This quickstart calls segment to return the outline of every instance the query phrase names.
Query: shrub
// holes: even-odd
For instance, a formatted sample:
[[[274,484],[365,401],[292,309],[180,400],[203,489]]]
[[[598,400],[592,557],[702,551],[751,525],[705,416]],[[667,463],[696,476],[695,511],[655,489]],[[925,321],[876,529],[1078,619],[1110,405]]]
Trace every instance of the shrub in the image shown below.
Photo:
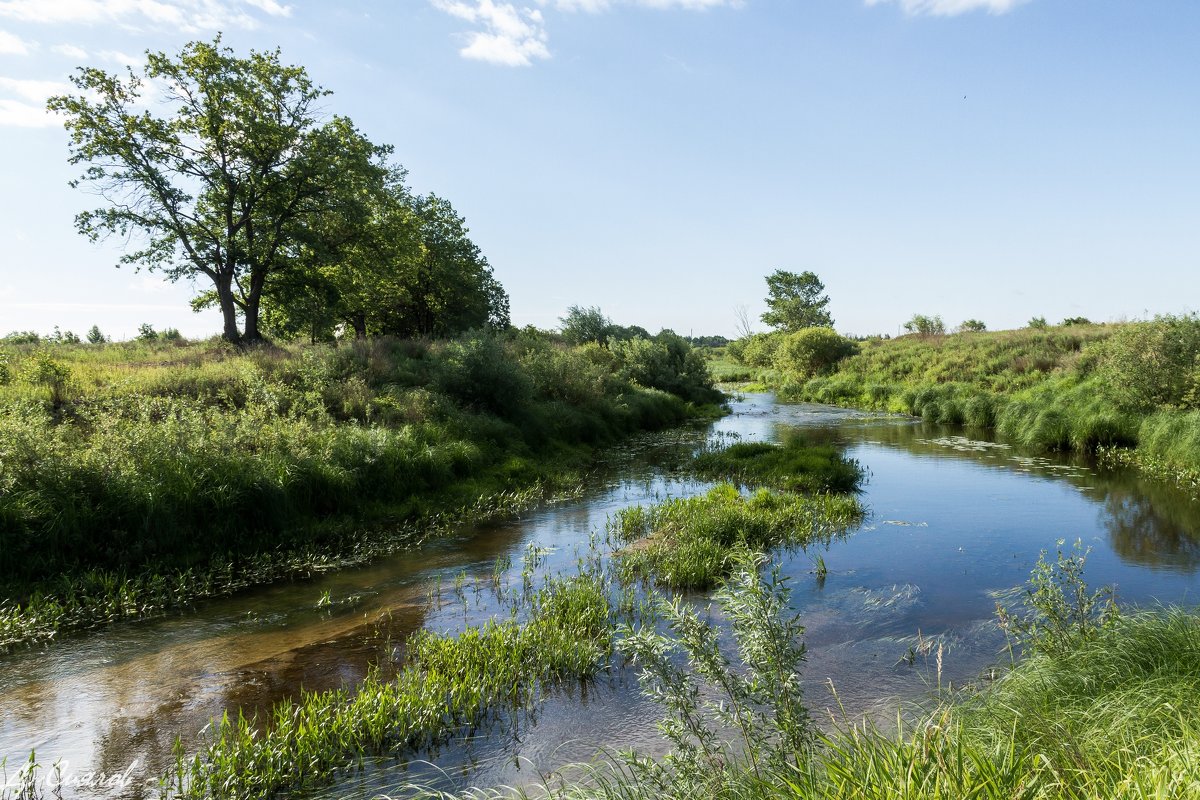
[[[782,340],[782,336],[777,334],[762,333],[752,335],[741,341],[740,356],[736,355],[745,364],[756,367],[770,367],[773,363],[776,350]]]
[[[686,399],[704,402],[714,402],[719,396],[712,386],[712,379],[702,356],[685,339],[665,330],[653,339],[638,338],[622,342],[613,342],[611,348],[621,367],[623,376],[645,387],[670,392]]]
[[[436,388],[456,400],[468,406],[509,418],[515,416],[530,399],[533,389],[532,383],[505,349],[497,337],[487,333],[474,333],[457,339],[447,345],[435,381]]]
[[[983,332],[987,330],[985,322],[975,319],[969,319],[962,322],[958,327],[959,332]]]
[[[941,316],[928,316],[920,314],[915,314],[909,321],[904,324],[904,329],[911,333],[915,333],[921,336],[941,335],[945,333],[945,325]]]
[[[1028,328],[1038,330],[1042,330],[1048,328],[1048,322],[1044,316],[1031,318],[1027,325]]]
[[[1200,408],[1198,361],[1200,357],[1200,319],[1196,315],[1158,316],[1152,321],[1133,323],[1122,327],[1101,346],[1098,373],[1114,390],[1114,396],[1119,405],[1132,409],[1146,411],[1165,406]]]
[[[829,328],[808,328],[784,336],[774,355],[774,366],[782,372],[806,378],[830,372],[839,361],[857,353],[858,347],[854,342],[841,336]]]

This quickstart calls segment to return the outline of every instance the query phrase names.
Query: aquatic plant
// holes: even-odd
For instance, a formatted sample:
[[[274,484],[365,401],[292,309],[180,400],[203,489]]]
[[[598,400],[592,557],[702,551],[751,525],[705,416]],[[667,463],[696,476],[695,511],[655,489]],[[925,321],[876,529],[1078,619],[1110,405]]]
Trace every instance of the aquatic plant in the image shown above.
[[[740,442],[721,447],[709,448],[697,454],[689,467],[701,477],[732,481],[743,484],[803,492],[851,492],[858,488],[866,473],[857,461],[846,458],[838,448],[830,445],[811,445],[801,435],[789,435],[779,444],[763,442]]]
[[[669,500],[649,508],[636,506],[621,510],[610,523],[617,537],[629,543],[619,554],[620,572],[628,578],[645,577],[672,588],[703,589],[714,585],[735,568],[741,551],[761,553],[779,546],[807,546],[815,543],[826,544],[862,518],[863,508],[853,496],[824,494],[809,497],[761,490],[746,498],[731,484],[721,484],[700,497]]]

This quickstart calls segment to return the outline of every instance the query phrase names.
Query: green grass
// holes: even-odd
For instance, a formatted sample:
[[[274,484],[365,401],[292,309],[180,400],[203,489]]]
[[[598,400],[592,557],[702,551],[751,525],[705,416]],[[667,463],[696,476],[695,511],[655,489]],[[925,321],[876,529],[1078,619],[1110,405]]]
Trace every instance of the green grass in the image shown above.
[[[1136,457],[1124,459],[1125,463],[1145,467],[1159,476],[1174,473],[1184,482],[1200,468],[1200,376],[1192,352],[1200,338],[1200,321],[1192,317],[1170,317],[1136,323],[1070,326],[934,336],[906,336],[895,339],[870,339],[860,343],[860,353],[840,361],[831,373],[796,383],[783,372],[757,370],[755,375],[785,398],[913,415],[934,423],[994,430],[1005,440],[1030,450],[1092,454],[1102,449],[1137,448]]]
[[[586,467],[596,450],[628,434],[675,425],[703,411],[680,397],[635,384],[615,356],[596,347],[570,348],[539,334],[515,333],[506,337],[472,336],[449,342],[380,339],[336,347],[295,345],[241,353],[216,342],[101,345],[0,345],[5,368],[0,398],[0,645],[49,637],[59,630],[154,612],[253,583],[295,575],[308,563],[378,551],[375,532],[505,504],[512,493],[561,488],[562,478]]]
[[[802,436],[794,435],[777,444],[762,442],[742,442],[701,452],[692,460],[691,469],[701,477],[731,481],[744,485],[761,486],[796,492],[851,492],[858,488],[864,476],[863,468],[855,461],[847,458],[834,446],[809,444]]]
[[[808,497],[762,490],[746,497],[732,484],[722,484],[700,497],[670,500],[651,507],[633,506],[618,513],[610,525],[618,537],[629,544],[620,554],[620,566],[624,576],[650,578],[661,585],[684,589],[704,589],[715,585],[735,567],[738,555],[746,551],[763,552],[779,546],[805,546],[826,543],[862,518],[863,510],[856,498],[844,495],[824,494]]]
[[[421,630],[405,643],[406,665],[392,681],[371,677],[355,689],[303,694],[298,700],[279,703],[266,720],[223,718],[216,726],[207,745],[193,758],[178,757],[175,772],[166,779],[171,792],[181,798],[235,798],[268,797],[325,784],[340,770],[351,769],[365,757],[402,752],[443,741],[457,732],[484,722],[499,709],[527,706],[542,681],[583,679],[607,666],[613,645],[606,586],[598,577],[585,575],[551,581],[531,597],[528,620],[492,621],[452,637]]]

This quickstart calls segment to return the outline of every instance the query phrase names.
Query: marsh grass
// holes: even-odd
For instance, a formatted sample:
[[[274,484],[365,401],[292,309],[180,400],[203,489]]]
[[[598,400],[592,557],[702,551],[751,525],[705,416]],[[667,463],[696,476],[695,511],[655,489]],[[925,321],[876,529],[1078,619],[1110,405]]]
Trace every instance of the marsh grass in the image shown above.
[[[830,445],[812,445],[799,435],[787,436],[780,444],[764,442],[739,442],[723,447],[707,449],[697,454],[692,463],[691,469],[701,477],[735,482],[743,485],[771,487],[782,490],[808,493],[827,492],[853,492],[859,487],[864,477],[864,470],[857,461],[845,457],[840,450]]]
[[[405,665],[394,679],[384,680],[373,674],[355,689],[302,694],[298,700],[279,703],[265,720],[225,717],[213,726],[208,744],[190,760],[179,752],[174,771],[164,779],[163,793],[182,798],[235,798],[266,797],[323,785],[340,770],[351,769],[370,756],[400,753],[439,742],[457,733],[467,731],[510,709],[518,711],[530,704],[542,682],[582,680],[607,666],[613,648],[607,585],[596,575],[580,575],[564,579],[552,579],[527,597],[527,618],[488,622],[452,637],[422,630],[405,642]]]
[[[626,578],[648,578],[664,586],[683,589],[710,588],[732,572],[740,552],[765,552],[780,546],[825,545],[863,517],[863,508],[853,496],[826,494],[803,496],[761,490],[745,497],[733,484],[723,484],[698,497],[668,500],[652,507],[635,506],[620,511],[611,522],[611,529],[620,540],[632,543],[620,552],[619,567]]]

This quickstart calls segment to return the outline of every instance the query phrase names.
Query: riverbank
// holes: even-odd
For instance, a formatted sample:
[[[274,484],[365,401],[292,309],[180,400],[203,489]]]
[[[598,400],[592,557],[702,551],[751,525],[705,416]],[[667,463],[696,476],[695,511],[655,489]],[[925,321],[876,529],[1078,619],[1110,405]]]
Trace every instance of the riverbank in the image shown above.
[[[946,335],[912,335],[891,339],[872,338],[857,343],[857,352],[816,376],[787,361],[786,352],[770,342],[783,334],[760,335],[739,351],[754,379],[778,391],[782,397],[854,408],[909,414],[931,422],[994,431],[1007,441],[1036,452],[1071,452],[1091,454],[1104,450],[1128,450],[1120,461],[1189,487],[1200,469],[1200,420],[1197,361],[1200,350],[1200,320],[1186,316],[1108,325],[1077,324],[995,332],[965,332]],[[714,374],[733,374],[728,361],[722,361]]]
[[[677,425],[692,417],[714,417],[720,397],[676,338],[656,339],[636,353],[659,358],[653,364],[631,363],[597,346],[567,347],[540,333],[523,332],[504,336],[474,335],[447,342],[384,339],[341,346],[288,346],[241,353],[217,341],[0,346],[0,575],[0,649],[51,638],[60,631],[164,612],[208,597],[377,557],[454,525],[510,513],[552,495],[572,492],[598,450],[632,433]]]

